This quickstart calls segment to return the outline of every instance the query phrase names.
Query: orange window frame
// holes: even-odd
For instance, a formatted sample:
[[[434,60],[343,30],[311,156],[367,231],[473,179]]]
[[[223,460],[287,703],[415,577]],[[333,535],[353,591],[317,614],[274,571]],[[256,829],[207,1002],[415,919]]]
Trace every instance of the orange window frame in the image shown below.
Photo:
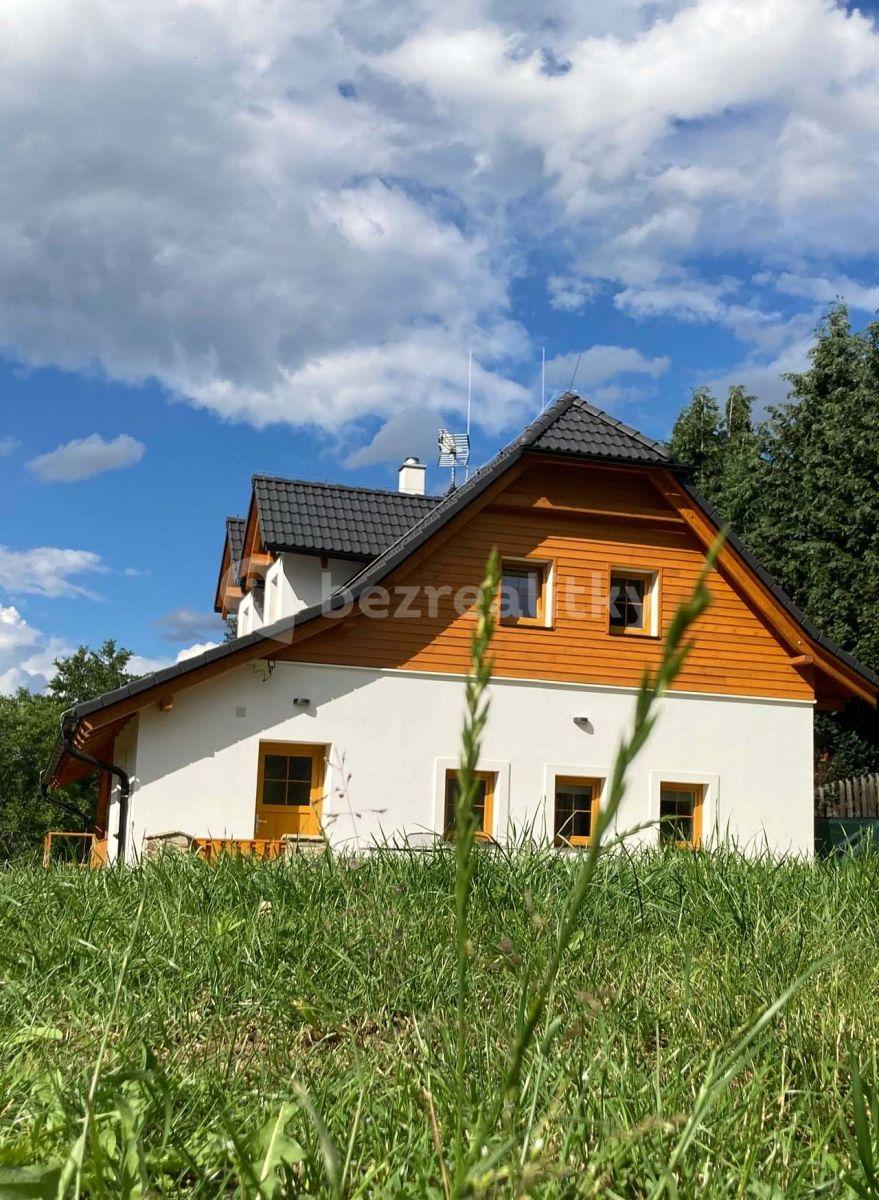
[[[499,624],[505,627],[547,627],[548,601],[548,593],[551,564],[545,561],[507,557],[503,557],[501,564],[501,580],[498,597]],[[510,572],[535,574],[538,578],[536,616],[503,616],[503,579]]]
[[[601,789],[601,780],[593,777],[563,776],[556,776],[553,788],[553,839],[555,845],[585,846],[589,844],[594,833],[600,809]],[[557,816],[556,807],[558,790],[566,786],[584,787],[588,786],[592,788],[592,793],[590,815],[590,836],[560,834],[557,828]]]
[[[608,579],[608,631],[613,636],[659,637],[659,602],[660,572],[636,568],[615,566],[610,568]],[[644,584],[644,592],[642,612],[642,623],[638,626],[615,627],[611,622],[610,609],[613,601],[614,580],[641,580]]]
[[[659,830],[659,837],[660,845],[672,846],[683,849],[696,849],[700,847],[702,840],[703,808],[705,796],[705,786],[701,784],[668,782],[664,780],[660,785],[660,821],[661,815],[662,796],[664,792],[679,792],[689,794],[692,798],[691,839],[681,839],[663,842],[661,823]]]
[[[485,800],[482,827],[475,830],[475,837],[480,840],[489,840],[493,838],[493,820],[494,798],[496,783],[496,776],[494,772],[476,770],[473,775],[476,780],[485,782]],[[457,781],[458,768],[449,768],[445,771],[443,793],[443,826],[442,835],[447,840],[454,840],[456,828],[447,826],[446,815],[449,786],[452,781]]]

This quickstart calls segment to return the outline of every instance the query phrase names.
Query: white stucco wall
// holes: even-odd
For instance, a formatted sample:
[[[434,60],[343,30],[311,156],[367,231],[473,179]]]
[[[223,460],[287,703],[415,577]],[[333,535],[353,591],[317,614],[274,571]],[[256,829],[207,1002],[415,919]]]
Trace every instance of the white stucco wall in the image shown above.
[[[330,756],[323,816],[329,837],[338,845],[364,847],[377,840],[432,837],[441,827],[444,770],[456,762],[464,685],[460,677],[279,662],[271,676],[262,663],[244,666],[178,694],[170,713],[151,707],[140,714],[136,735],[136,772],[129,853],[136,857],[145,836],[173,830],[214,837],[253,837],[259,739],[326,744]],[[796,702],[685,695],[666,698],[656,731],[634,765],[617,828],[628,829],[657,817],[660,781],[698,782],[706,787],[702,835],[707,842],[727,835],[748,851],[812,853],[812,705]],[[499,680],[492,685],[492,707],[480,767],[498,773],[493,819],[497,838],[517,829],[551,830],[554,775],[606,776],[634,703],[630,690]],[[642,840],[656,840],[656,828],[635,835]],[[310,700],[308,706],[294,706],[294,698]]]
[[[298,612],[326,599],[362,568],[362,564],[334,558],[323,560],[315,555],[281,553],[266,575],[266,607],[265,620],[267,624]],[[276,588],[277,602],[269,613],[268,600],[270,585]]]
[[[362,568],[362,563],[333,558],[325,560],[318,556],[281,552],[266,572],[262,611],[254,601],[253,593],[249,593],[240,603],[238,611],[238,634],[243,635],[261,627],[293,615],[326,599]]]

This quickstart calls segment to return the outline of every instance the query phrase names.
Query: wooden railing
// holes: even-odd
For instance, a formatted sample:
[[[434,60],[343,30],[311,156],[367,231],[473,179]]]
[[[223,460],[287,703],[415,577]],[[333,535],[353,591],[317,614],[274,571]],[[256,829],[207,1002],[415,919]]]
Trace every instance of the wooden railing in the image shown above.
[[[50,831],[45,835],[43,849],[43,864],[45,868],[51,865],[70,865],[92,869],[106,865],[108,861],[107,837],[99,837],[93,832],[59,831]]]
[[[820,819],[864,818],[869,819],[879,819],[879,773],[865,776],[836,781],[816,788],[815,797],[815,816]]]

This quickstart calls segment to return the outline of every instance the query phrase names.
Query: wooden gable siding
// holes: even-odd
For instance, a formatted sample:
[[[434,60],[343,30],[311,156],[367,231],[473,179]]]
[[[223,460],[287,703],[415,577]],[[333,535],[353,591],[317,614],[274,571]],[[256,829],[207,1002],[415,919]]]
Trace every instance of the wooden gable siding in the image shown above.
[[[385,581],[388,588],[464,587],[479,584],[492,546],[507,557],[549,560],[554,566],[553,628],[498,627],[492,646],[497,676],[637,687],[645,667],[659,663],[661,638],[612,636],[608,631],[608,596],[612,566],[659,572],[660,629],[663,633],[677,604],[689,595],[704,561],[704,552],[693,533],[641,472],[582,465],[572,467],[535,463],[434,549],[403,564]],[[709,584],[714,602],[695,628],[695,646],[676,684],[678,690],[802,699],[815,698],[807,669],[793,667],[790,652],[724,576],[715,572]],[[278,655],[308,662],[459,673],[467,672],[473,612],[457,613],[449,596],[436,601],[436,616],[429,616],[423,592],[413,602],[424,609],[422,616],[375,618],[357,612]],[[572,585],[578,589],[581,612],[566,611],[565,597]]]

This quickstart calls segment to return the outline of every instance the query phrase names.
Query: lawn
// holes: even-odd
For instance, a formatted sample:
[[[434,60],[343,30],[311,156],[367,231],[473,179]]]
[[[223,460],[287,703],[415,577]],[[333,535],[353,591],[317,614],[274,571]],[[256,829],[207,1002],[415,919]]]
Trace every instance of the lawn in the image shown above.
[[[0,1161],[7,1174],[0,1196],[57,1194],[57,1167],[71,1163],[68,1193],[102,1197],[173,1195],[444,1197],[456,1121],[455,1048],[454,854],[440,850],[417,854],[379,852],[357,863],[328,857],[268,863],[171,859],[124,872],[10,867],[0,872]],[[602,859],[536,1041],[472,1179],[488,1196],[805,1196],[846,1194],[848,1172],[869,1196],[870,1102],[879,1026],[879,857],[810,866],[676,852]],[[523,851],[476,853],[466,1003],[465,1137],[498,1088],[517,1023],[522,992],[550,954],[577,858]],[[867,1087],[861,1154],[856,1149],[852,1053]],[[747,1032],[797,980],[792,996],[757,1032]],[[10,1169],[44,1167],[40,1179]]]

